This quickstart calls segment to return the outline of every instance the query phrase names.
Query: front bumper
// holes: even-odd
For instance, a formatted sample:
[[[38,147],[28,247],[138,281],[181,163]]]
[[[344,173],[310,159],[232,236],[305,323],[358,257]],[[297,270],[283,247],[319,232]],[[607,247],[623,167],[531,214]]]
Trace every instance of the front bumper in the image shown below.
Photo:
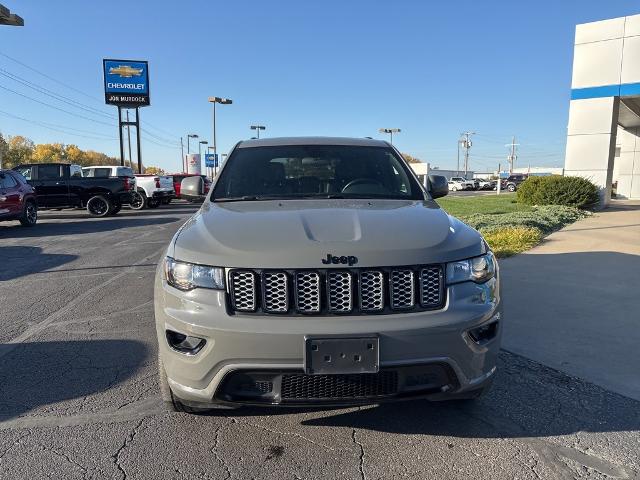
[[[155,284],[155,314],[160,353],[172,392],[184,403],[195,405],[209,405],[218,403],[288,405],[316,404],[337,405],[376,403],[386,400],[419,397],[441,399],[480,388],[490,381],[495,369],[502,329],[498,282],[495,278],[482,285],[469,282],[448,287],[447,303],[442,310],[367,316],[254,316],[228,313],[225,292],[200,289],[182,292],[167,285],[159,269]],[[342,375],[344,380],[353,384],[376,382],[371,376],[393,372],[396,377],[394,389],[360,390],[358,394],[324,396],[316,393],[305,396],[287,394],[284,382],[293,380],[311,385],[321,376],[304,374],[304,348],[306,335],[352,336],[372,334],[379,336],[380,372],[364,379]],[[166,329],[206,339],[205,347],[196,355],[188,356],[174,350],[167,344]],[[470,329],[498,321],[494,335],[489,340],[476,342],[469,333]],[[244,393],[235,380],[239,375],[245,379],[244,384],[249,386]],[[256,395],[252,390],[263,392],[269,390],[266,395]],[[331,384],[339,375],[325,380]]]

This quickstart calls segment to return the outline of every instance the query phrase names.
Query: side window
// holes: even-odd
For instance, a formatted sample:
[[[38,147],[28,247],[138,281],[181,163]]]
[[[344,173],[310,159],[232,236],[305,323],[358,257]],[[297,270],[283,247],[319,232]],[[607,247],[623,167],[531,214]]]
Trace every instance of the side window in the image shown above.
[[[15,179],[9,174],[1,174],[0,177],[0,188],[12,188],[17,186],[17,183]]]
[[[92,177],[94,176],[93,169],[91,168],[83,168],[82,171],[83,176],[86,177]]]
[[[77,165],[70,165],[70,177],[82,177],[82,172],[81,167],[80,167]]]
[[[17,170],[16,171],[26,179],[24,180],[31,180],[32,176],[32,167],[22,167]]]
[[[56,180],[62,177],[61,173],[61,169],[59,165],[40,165],[36,168],[38,168],[38,180]]]

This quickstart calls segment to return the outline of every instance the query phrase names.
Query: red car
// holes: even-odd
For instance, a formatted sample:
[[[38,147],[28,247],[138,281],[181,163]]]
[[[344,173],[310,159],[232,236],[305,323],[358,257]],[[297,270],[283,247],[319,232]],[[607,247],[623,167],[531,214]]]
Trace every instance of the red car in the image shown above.
[[[174,188],[175,194],[175,198],[181,198],[180,193],[181,183],[184,178],[193,176],[197,176],[197,174],[179,173],[175,173],[177,174],[172,174],[173,178]],[[204,193],[207,194],[211,185],[210,179],[205,175],[199,175],[204,179],[205,188]]]
[[[0,170],[0,221],[11,220],[19,220],[23,226],[32,226],[36,224],[38,215],[36,197],[34,189],[28,184],[23,176],[16,172],[9,170]]]

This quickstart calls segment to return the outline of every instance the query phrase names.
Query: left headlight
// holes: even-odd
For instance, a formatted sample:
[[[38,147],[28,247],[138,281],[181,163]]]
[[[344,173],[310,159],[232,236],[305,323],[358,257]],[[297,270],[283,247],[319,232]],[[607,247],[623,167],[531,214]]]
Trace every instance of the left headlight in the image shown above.
[[[214,267],[183,262],[178,261],[170,257],[166,257],[164,261],[164,277],[168,284],[180,290],[187,291],[197,288],[217,289],[222,290],[225,288],[224,279],[224,269],[219,267]]]
[[[491,252],[484,255],[461,261],[453,262],[447,264],[446,276],[447,284],[452,284],[470,281],[478,283],[483,283],[494,277],[496,273],[496,262],[493,253]]]

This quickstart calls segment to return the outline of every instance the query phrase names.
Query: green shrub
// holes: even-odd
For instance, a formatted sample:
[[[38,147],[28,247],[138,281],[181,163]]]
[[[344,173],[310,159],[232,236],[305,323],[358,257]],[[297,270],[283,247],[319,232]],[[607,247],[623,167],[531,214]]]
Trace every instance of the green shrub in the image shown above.
[[[588,213],[578,208],[558,205],[549,205],[545,206],[538,206],[529,211],[519,211],[500,214],[477,214],[461,217],[464,222],[478,230],[483,234],[488,233],[496,229],[510,227],[524,227],[535,228],[544,234],[550,233],[576,221],[588,215]]]
[[[542,237],[541,231],[536,228],[526,227],[506,227],[494,229],[484,234],[485,239],[497,257],[501,258],[510,256],[532,248],[540,242]]]
[[[583,208],[591,206],[597,203],[599,199],[598,191],[598,187],[588,180],[582,177],[562,176],[553,175],[555,176],[534,177],[530,177],[519,186],[517,192],[517,202],[529,205],[562,205]]]

